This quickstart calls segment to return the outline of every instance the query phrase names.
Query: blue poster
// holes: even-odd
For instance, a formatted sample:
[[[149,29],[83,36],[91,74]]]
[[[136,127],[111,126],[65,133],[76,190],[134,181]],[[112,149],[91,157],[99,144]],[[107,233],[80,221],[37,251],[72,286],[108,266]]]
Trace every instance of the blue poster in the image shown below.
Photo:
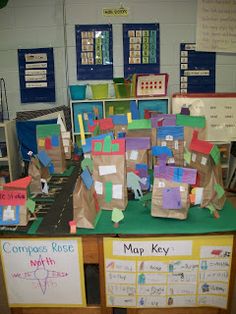
[[[196,43],[181,43],[180,48],[180,93],[215,93],[215,61],[216,57],[215,52],[205,52],[195,51]]]
[[[18,57],[19,73],[20,87],[21,103],[51,102],[55,102],[55,84],[54,65],[54,61],[53,48],[39,48],[35,49],[18,49]]]
[[[123,24],[123,35],[124,57],[124,77],[127,78],[133,74],[155,74],[160,73],[160,45],[159,24],[153,23],[155,24]]]
[[[108,25],[75,25],[76,43],[77,71],[77,80],[98,80],[113,79],[113,52],[112,29],[112,25]]]

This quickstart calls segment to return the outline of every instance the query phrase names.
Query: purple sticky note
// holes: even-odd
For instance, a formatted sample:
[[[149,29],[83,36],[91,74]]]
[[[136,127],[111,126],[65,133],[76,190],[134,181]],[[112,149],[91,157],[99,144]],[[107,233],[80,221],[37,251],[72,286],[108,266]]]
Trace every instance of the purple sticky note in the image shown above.
[[[181,203],[181,199],[180,188],[178,187],[173,187],[169,188],[164,188],[163,191],[163,209],[180,209],[182,208]]]

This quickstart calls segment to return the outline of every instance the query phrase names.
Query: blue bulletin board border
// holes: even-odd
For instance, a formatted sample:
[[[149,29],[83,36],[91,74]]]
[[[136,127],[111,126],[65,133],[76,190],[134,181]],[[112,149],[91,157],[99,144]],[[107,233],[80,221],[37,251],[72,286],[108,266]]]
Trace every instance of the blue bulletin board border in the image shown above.
[[[181,43],[180,46],[180,93],[215,93],[215,78],[216,56],[215,52],[206,52],[196,51],[195,49],[196,43]],[[198,71],[203,73],[203,71],[207,72],[208,71],[210,75],[200,75],[200,73],[196,75],[186,75],[187,71]],[[187,58],[187,60],[184,59]]]
[[[112,25],[108,24],[97,24],[92,25],[75,25],[76,47],[77,69],[77,80],[94,80],[109,79],[113,79],[113,44],[112,29]],[[89,49],[83,49],[82,40],[82,32],[88,32],[92,33],[97,32],[108,32],[108,39],[103,36],[101,45],[102,49],[102,64],[95,64],[97,55],[96,54],[96,45],[95,40]],[[89,60],[89,54],[93,55],[93,65],[91,60]],[[83,62],[82,54],[84,53],[86,62]],[[86,64],[90,62],[92,64]],[[87,58],[86,53],[88,56]]]
[[[33,49],[18,49],[18,61],[19,73],[20,89],[21,103],[51,102],[55,102],[55,84],[54,63],[54,59],[53,48],[37,48]],[[46,79],[38,80],[33,80],[27,81],[26,70],[46,70]],[[46,54],[46,61],[39,61],[35,62],[27,61],[26,56],[29,54]],[[28,87],[27,84],[32,83],[39,86],[37,87]],[[40,83],[45,85],[43,87],[39,87]],[[40,67],[44,63],[46,67]],[[31,65],[32,67],[28,67]]]
[[[123,54],[124,62],[124,77],[126,78],[133,74],[155,74],[160,73],[160,31],[158,23],[146,23],[144,24],[123,24],[123,44],[124,50]],[[138,64],[138,63],[133,64],[129,63],[130,53],[130,48],[129,31],[145,31],[145,30],[149,31],[153,31],[152,35],[154,35],[152,44],[154,49],[153,48],[154,53],[152,58],[155,62],[146,63],[142,63]],[[143,47],[142,45],[141,50],[141,55],[140,57],[143,62]],[[150,44],[151,46],[151,41]]]

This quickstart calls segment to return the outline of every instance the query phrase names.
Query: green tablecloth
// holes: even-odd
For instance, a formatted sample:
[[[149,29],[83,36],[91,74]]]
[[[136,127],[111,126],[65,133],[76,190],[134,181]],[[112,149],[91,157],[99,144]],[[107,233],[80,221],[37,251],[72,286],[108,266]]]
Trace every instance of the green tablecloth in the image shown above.
[[[216,219],[211,215],[209,210],[204,208],[200,208],[196,206],[189,209],[188,219],[184,220],[180,220],[164,218],[158,218],[150,216],[150,208],[143,207],[142,203],[137,201],[129,201],[128,206],[124,212],[124,219],[120,223],[118,228],[114,228],[113,223],[111,220],[111,211],[103,210],[95,229],[90,230],[88,229],[77,229],[77,235],[102,234],[138,235],[147,234],[155,235],[176,234],[200,234],[220,232],[231,232],[236,231],[236,210],[229,201],[226,201],[224,208],[220,212],[220,218]]]

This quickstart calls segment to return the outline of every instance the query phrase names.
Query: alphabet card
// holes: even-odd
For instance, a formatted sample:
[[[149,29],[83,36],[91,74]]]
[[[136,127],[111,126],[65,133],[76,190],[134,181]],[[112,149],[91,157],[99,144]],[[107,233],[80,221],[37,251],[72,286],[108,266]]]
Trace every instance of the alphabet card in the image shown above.
[[[198,236],[170,238],[128,238],[124,239],[110,238],[104,238],[104,260],[106,292],[106,303],[108,307],[151,308],[192,307],[196,307],[205,306],[226,309],[227,305],[233,241],[233,236],[219,236],[202,237]]]
[[[81,239],[65,239],[61,238],[45,239],[10,239],[6,238],[0,240],[0,250],[9,305],[11,307],[48,307],[46,306],[60,307],[71,306],[75,307],[86,306],[85,295],[82,250],[82,244]]]

